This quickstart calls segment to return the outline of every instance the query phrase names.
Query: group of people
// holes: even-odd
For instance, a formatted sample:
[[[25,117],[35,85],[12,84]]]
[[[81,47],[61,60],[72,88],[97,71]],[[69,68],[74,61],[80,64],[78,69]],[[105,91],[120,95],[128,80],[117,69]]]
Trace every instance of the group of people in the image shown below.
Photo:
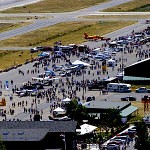
[[[32,96],[17,98],[18,99],[16,102],[16,96],[15,92],[20,89],[19,85],[16,85],[15,81],[14,80],[12,84],[11,82],[13,93],[13,100],[9,102],[9,107],[7,111],[5,111],[6,117],[9,113],[11,109],[15,110],[13,114],[18,114],[16,107],[21,108],[23,113],[29,114],[29,120],[33,120],[32,114],[34,114],[38,111],[43,113],[40,113],[41,117],[48,111],[49,115],[53,115],[53,110],[58,107],[63,107],[63,105],[62,100],[68,97],[69,99],[77,98],[83,102],[85,102],[87,97],[93,92],[88,92],[88,83],[90,83],[101,80],[105,77],[110,77],[112,72],[112,71],[116,70],[116,72],[120,72],[122,67],[121,65],[122,61],[122,58],[118,57],[120,58],[116,58],[117,64],[118,65],[112,68],[114,69],[108,69],[104,71],[102,65],[103,67],[102,61],[95,60],[90,58],[84,61],[92,65],[83,70],[73,71],[72,70],[71,76],[61,77],[56,81],[51,83],[49,87],[45,86],[46,87],[42,90],[38,90],[36,97],[32,97]],[[84,55],[84,53],[80,54],[81,53],[77,51],[77,52],[72,54],[68,56],[65,53],[65,57],[56,58],[52,57],[48,58],[44,58],[36,59],[36,62],[33,62],[32,68],[22,71],[23,70],[19,69],[19,74],[24,75],[19,78],[25,78],[27,75],[30,79],[26,82],[33,82],[30,77],[31,77],[45,71],[48,67],[49,68],[53,69],[53,66],[59,66],[66,63],[70,63],[72,60],[79,59],[80,55]],[[145,47],[148,49],[142,49],[142,44],[137,47],[133,45],[129,44],[128,44],[124,47],[124,51],[127,51],[127,53],[130,53],[141,58],[141,54],[143,57],[143,53],[149,52],[149,46]],[[109,47],[109,43],[105,43],[101,46],[101,50],[103,50],[108,47]],[[46,110],[39,106],[42,104],[46,104]],[[127,61],[127,58],[125,54],[124,61],[124,65]],[[2,82],[1,87],[3,90],[3,84]],[[4,84],[4,89],[5,87],[5,82]],[[132,32],[133,36],[135,35]],[[69,62],[67,61],[65,60],[69,60]],[[13,115],[12,116],[13,119]]]

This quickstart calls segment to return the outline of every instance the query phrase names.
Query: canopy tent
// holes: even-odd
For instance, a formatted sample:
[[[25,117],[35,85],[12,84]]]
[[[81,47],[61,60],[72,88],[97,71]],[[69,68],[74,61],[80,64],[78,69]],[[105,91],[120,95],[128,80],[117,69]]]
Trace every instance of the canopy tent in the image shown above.
[[[82,61],[78,60],[75,61],[71,64],[77,65],[81,65],[79,64],[86,66],[91,66],[91,65]]]
[[[60,115],[64,115],[66,112],[67,111],[59,107],[57,107],[57,108],[53,110],[53,115],[55,116]]]
[[[109,59],[107,63],[108,63],[108,66],[113,67],[116,65],[116,61],[111,58],[112,59]]]
[[[116,61],[112,59],[110,59],[109,58],[108,63],[115,63]]]
[[[47,52],[43,52],[37,55],[40,56],[45,57],[50,55],[51,54]]]
[[[66,98],[61,101],[63,102],[70,102],[72,100],[70,98]]]
[[[55,75],[54,71],[47,69],[45,72],[46,77],[47,76],[52,75],[50,76],[55,76]]]
[[[59,107],[58,107],[52,111],[56,112],[65,112],[65,110]]]
[[[81,133],[79,134],[83,135],[89,133],[90,133],[96,129],[97,127],[92,125],[86,124],[86,123],[80,126],[81,127],[81,131],[80,129]]]

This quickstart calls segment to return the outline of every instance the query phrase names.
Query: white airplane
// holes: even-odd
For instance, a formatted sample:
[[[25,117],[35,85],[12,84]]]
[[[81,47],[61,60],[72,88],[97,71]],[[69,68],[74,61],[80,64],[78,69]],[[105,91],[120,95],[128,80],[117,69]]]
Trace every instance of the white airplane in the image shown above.
[[[32,80],[41,81],[54,81],[60,79],[55,77],[48,77],[50,76],[42,78],[38,77],[32,77]]]

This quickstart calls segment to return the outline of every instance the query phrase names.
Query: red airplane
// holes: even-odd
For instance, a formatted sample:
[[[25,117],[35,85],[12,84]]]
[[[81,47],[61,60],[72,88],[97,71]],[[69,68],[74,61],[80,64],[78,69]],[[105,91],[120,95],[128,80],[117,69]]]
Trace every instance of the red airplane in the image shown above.
[[[106,38],[102,36],[96,35],[90,36],[86,33],[84,33],[84,38],[88,40],[97,41],[98,39],[103,40],[110,40],[110,38]]]

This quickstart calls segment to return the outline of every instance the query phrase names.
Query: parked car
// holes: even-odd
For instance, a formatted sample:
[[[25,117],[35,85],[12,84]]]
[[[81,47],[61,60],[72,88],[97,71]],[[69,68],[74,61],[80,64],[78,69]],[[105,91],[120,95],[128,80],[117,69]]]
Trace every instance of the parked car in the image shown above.
[[[88,85],[88,90],[101,90],[105,87],[104,86],[103,82],[100,82],[96,83],[92,83]]]
[[[38,48],[36,47],[30,49],[30,53],[38,52]]]
[[[37,46],[36,48],[41,51],[45,50],[44,49],[44,47],[42,46]]]
[[[148,89],[145,87],[142,87],[138,88],[134,91],[137,93],[150,93],[150,89]]]
[[[95,96],[89,96],[88,98],[87,96],[86,102],[92,101],[95,100]]]
[[[121,101],[136,101],[136,97],[130,96],[126,96],[128,97],[123,97],[122,96]]]

